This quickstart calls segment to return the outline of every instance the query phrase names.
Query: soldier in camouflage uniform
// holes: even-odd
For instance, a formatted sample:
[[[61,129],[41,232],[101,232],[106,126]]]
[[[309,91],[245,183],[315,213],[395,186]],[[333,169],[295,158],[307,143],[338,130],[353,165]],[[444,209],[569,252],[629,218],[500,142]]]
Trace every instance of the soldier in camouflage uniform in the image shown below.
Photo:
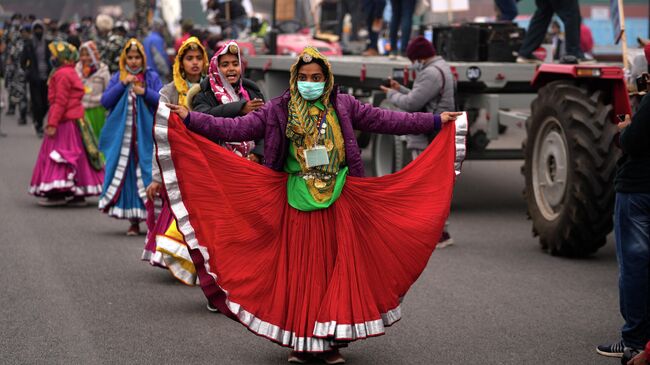
[[[3,35],[3,40],[5,45],[4,60],[5,65],[4,70],[5,89],[9,90],[14,73],[15,75],[14,69],[19,65],[11,58],[12,50],[20,38],[20,26],[22,18],[20,14],[14,14],[11,18],[11,24]],[[7,98],[8,104],[7,115],[15,115],[15,106],[10,97]]]
[[[68,38],[70,30],[70,23],[66,22],[61,22],[63,23],[59,24],[57,32],[54,36],[53,41],[66,42]]]
[[[18,123],[22,125],[26,124],[26,119],[28,107],[27,82],[26,74],[21,64],[21,59],[23,52],[25,42],[31,38],[31,26],[24,26],[19,33],[15,33],[10,40],[10,47],[7,56],[8,75],[7,79],[7,83],[9,106],[8,115],[14,114],[16,106],[18,106],[19,115],[19,119]]]
[[[123,26],[119,25],[114,28],[106,43],[103,50],[100,50],[102,60],[108,65],[110,73],[112,74],[120,70],[119,63],[119,59],[126,41],[126,30]]]
[[[113,28],[114,21],[113,21],[112,17],[106,14],[99,14],[96,18],[95,22],[96,34],[95,43],[102,59],[106,64],[106,61],[103,56],[106,52],[107,45],[108,43],[108,39]]]
[[[44,23],[46,27],[46,36],[49,40],[53,40],[57,38],[58,32],[58,21],[59,20],[46,18],[45,20],[44,18]]]
[[[80,32],[79,36],[82,42],[91,41],[97,42],[98,33],[93,21],[93,18],[88,16],[84,16],[81,23],[80,28]]]

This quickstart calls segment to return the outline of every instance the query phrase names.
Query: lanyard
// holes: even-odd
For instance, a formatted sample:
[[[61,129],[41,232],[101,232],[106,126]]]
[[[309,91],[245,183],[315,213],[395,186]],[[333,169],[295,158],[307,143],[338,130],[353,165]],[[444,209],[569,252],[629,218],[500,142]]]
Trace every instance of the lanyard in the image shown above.
[[[317,136],[314,141],[314,146],[311,147],[314,148],[318,143],[320,136],[326,134],[323,132],[322,134],[321,131],[326,121],[327,112],[327,108],[323,113],[323,116],[318,126],[317,131]]]

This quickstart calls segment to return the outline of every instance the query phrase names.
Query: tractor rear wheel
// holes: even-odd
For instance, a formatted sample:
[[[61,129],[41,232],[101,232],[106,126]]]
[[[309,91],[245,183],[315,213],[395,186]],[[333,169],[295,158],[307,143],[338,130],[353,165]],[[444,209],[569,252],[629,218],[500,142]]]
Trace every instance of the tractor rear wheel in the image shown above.
[[[541,246],[551,254],[575,257],[586,256],[595,252],[606,243],[606,236],[611,232],[613,225],[612,217],[614,202],[613,180],[620,152],[614,144],[617,133],[617,127],[609,121],[613,106],[604,102],[604,93],[600,90],[589,90],[573,81],[563,80],[550,83],[540,89],[537,97],[531,104],[531,114],[526,123],[527,139],[524,143],[525,162],[522,171],[525,177],[525,195],[529,215],[533,223],[533,234],[539,237]]]

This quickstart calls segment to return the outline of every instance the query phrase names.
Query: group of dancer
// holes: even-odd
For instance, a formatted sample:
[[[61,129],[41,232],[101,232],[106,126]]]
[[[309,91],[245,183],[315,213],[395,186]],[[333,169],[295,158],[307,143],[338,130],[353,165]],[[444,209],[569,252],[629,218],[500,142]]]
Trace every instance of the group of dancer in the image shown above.
[[[155,72],[148,68],[144,50],[139,40],[131,39],[123,46],[119,70],[110,79],[92,44],[83,44],[79,58],[75,47],[63,41],[49,44],[55,68],[48,82],[50,107],[45,137],[34,170],[30,190],[45,205],[86,205],[85,197],[99,195],[99,209],[111,217],[129,220],[128,235],[140,235],[140,222],[147,221],[147,235],[142,259],[165,269],[186,285],[200,285],[208,301],[208,307],[244,324],[250,331],[291,349],[288,362],[305,363],[318,356],[330,365],[346,362],[339,349],[356,340],[384,334],[385,328],[401,318],[400,303],[411,285],[422,272],[441,235],[449,211],[453,186],[464,156],[466,126],[455,120],[459,113],[406,113],[380,109],[357,101],[353,96],[338,92],[329,61],[311,46],[304,49],[292,67],[289,88],[284,94],[267,102],[255,83],[243,77],[240,47],[235,41],[226,42],[209,61],[202,43],[192,36],[181,45],[173,66],[173,82],[163,86]],[[379,133],[402,134],[438,133],[430,146],[411,164],[396,174],[366,179],[354,129]]]

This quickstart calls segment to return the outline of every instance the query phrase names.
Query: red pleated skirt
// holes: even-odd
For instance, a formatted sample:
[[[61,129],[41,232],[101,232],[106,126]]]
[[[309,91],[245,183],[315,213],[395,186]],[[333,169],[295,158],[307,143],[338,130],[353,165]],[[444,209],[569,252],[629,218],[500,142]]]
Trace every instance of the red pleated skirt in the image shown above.
[[[408,290],[424,269],[438,241],[449,212],[454,181],[455,141],[454,124],[448,124],[419,158],[398,173],[378,178],[348,177],[341,196],[330,208],[311,212],[298,211],[287,204],[287,175],[238,157],[204,138],[188,131],[176,115],[162,119],[159,110],[156,132],[158,154],[173,213],[187,242],[199,276],[200,284],[211,303],[255,333],[296,351],[319,352],[342,346],[351,341],[384,334],[385,328],[401,318],[400,303]]]

